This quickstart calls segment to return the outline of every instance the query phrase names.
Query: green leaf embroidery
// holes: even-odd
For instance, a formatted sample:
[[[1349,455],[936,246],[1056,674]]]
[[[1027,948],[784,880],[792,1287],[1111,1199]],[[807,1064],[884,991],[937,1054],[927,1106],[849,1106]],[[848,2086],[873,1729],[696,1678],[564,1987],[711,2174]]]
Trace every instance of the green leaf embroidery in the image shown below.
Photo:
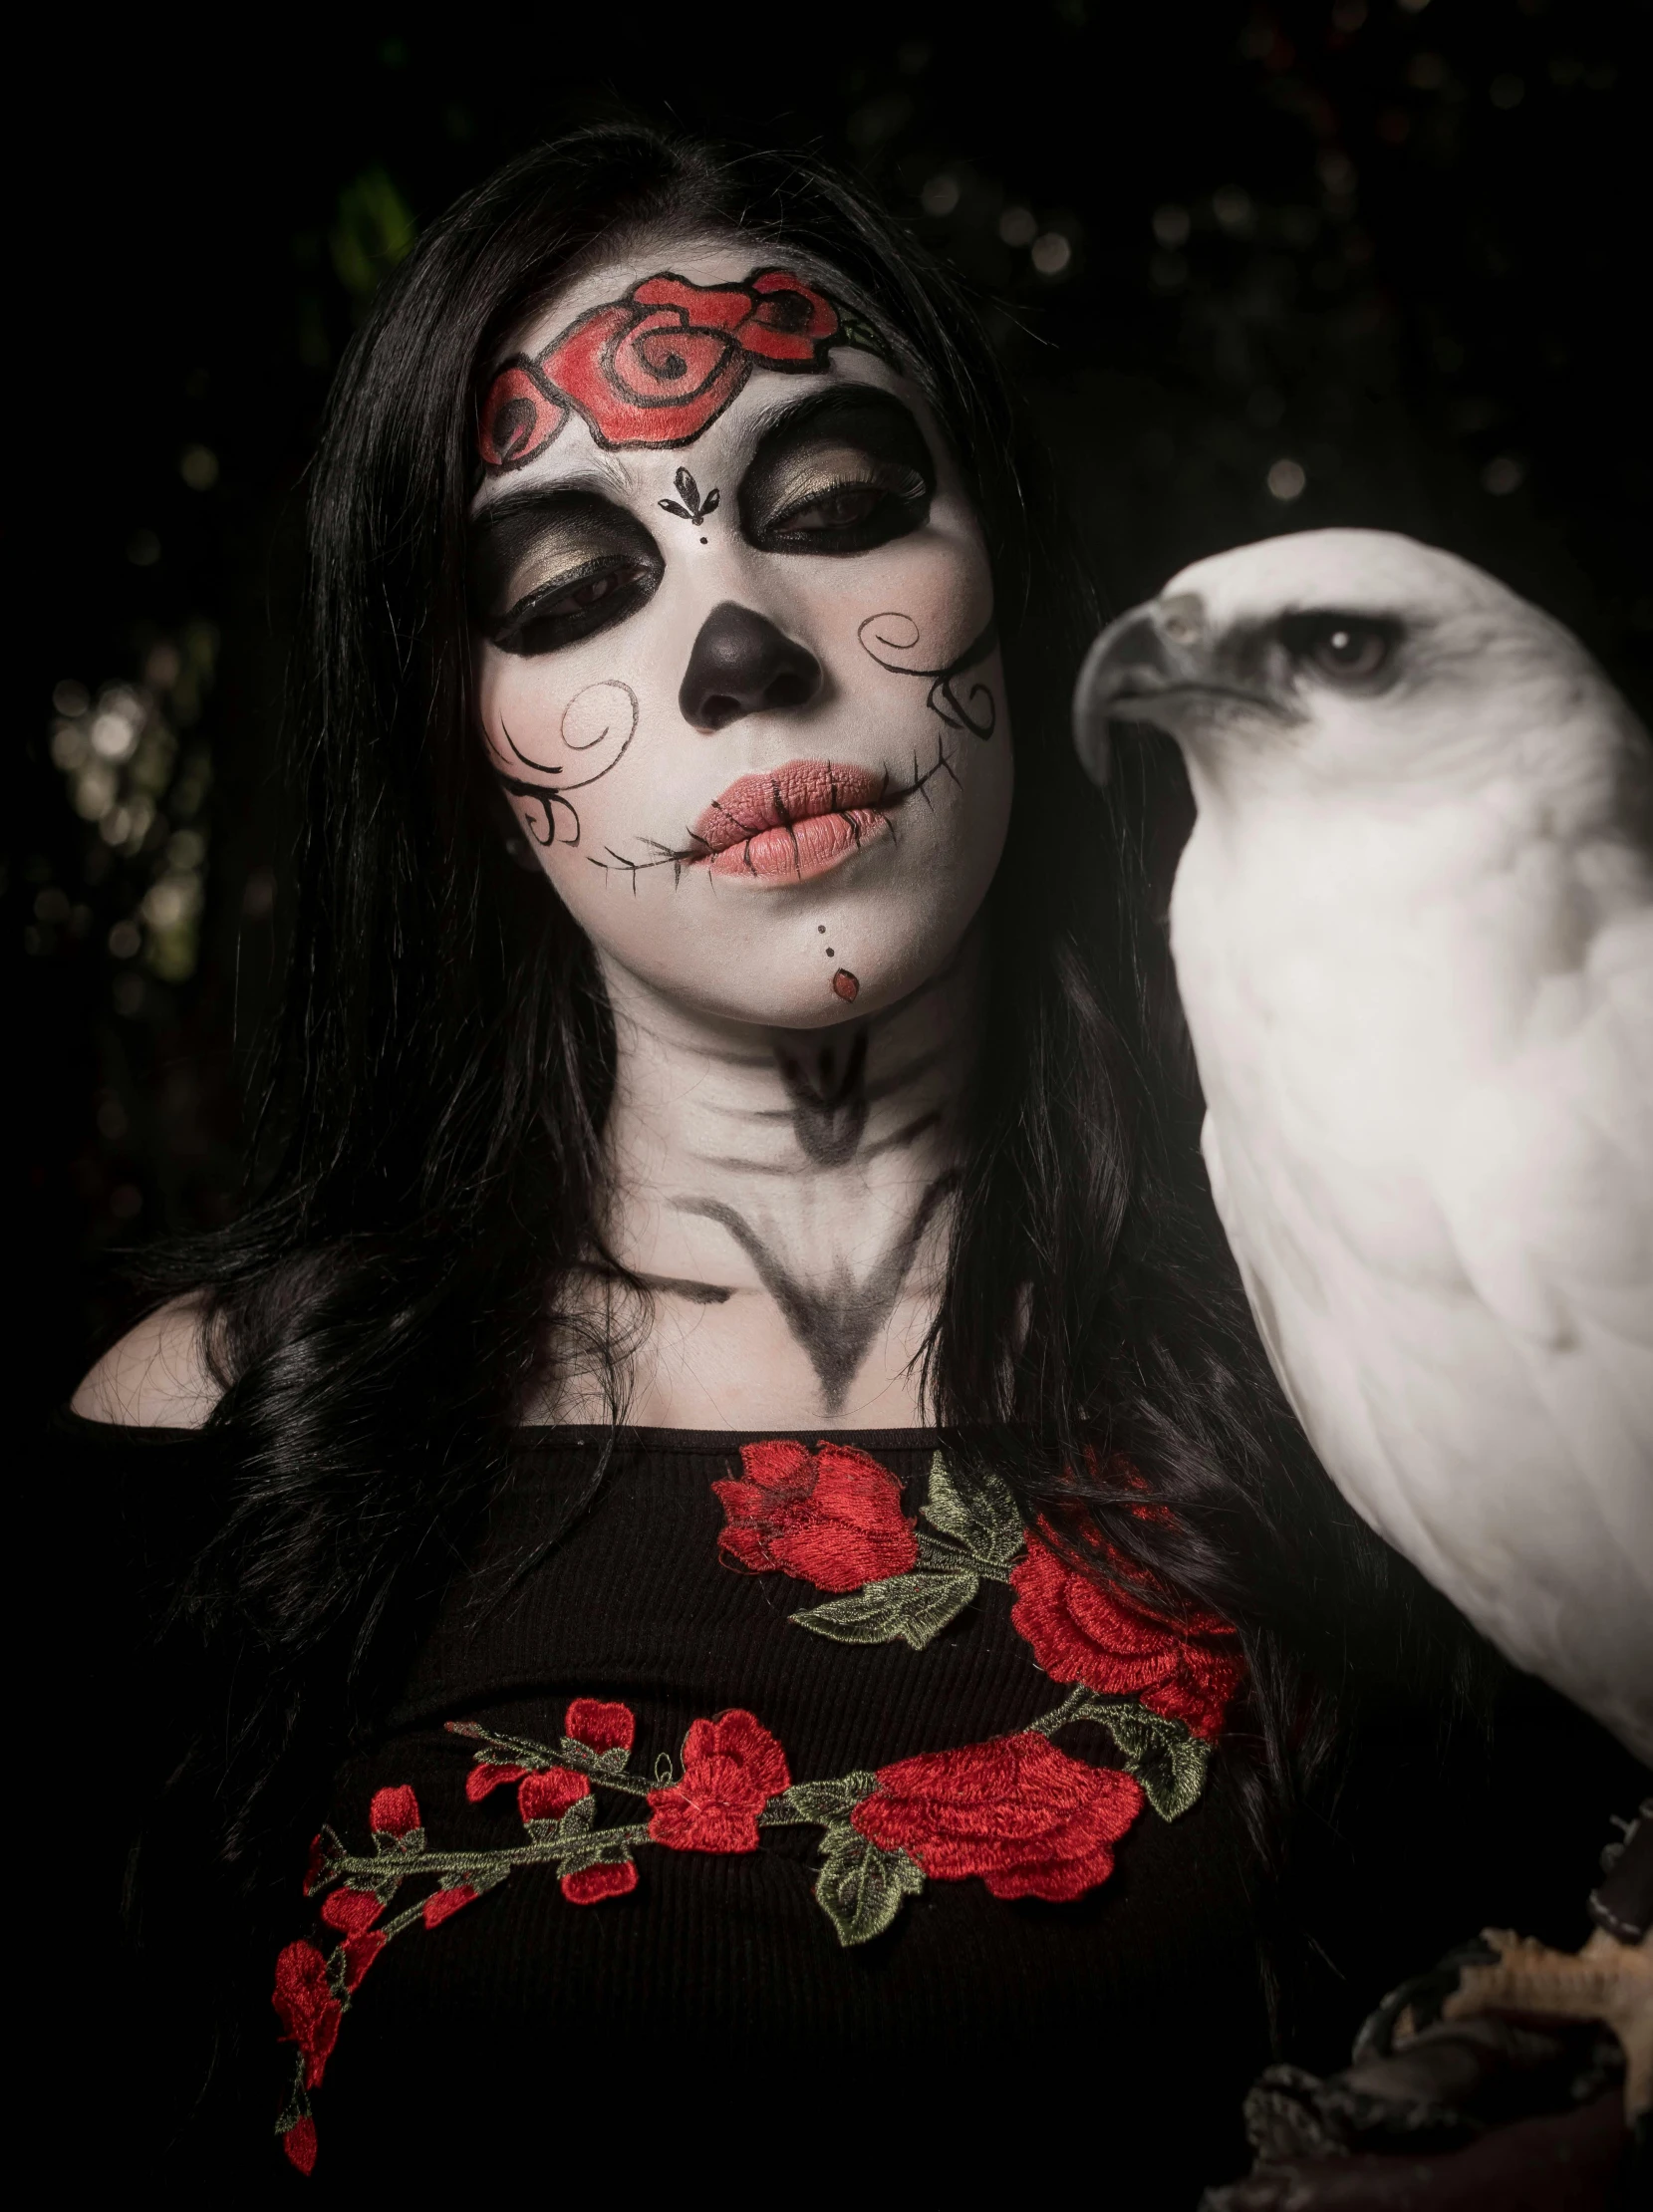
[[[839,1779],[797,1784],[769,1801],[761,1817],[767,1823],[807,1822],[827,1825],[845,1818],[876,1787],[877,1777],[872,1771],[859,1771]]]
[[[398,1833],[375,1831],[373,1837],[375,1848],[382,1858],[411,1857],[422,1853],[426,1847],[425,1830],[420,1826]]]
[[[975,1596],[979,1579],[973,1571],[950,1572],[921,1571],[866,1585],[860,1592],[791,1615],[791,1620],[831,1639],[848,1643],[875,1643],[903,1639],[915,1650],[921,1649]]]
[[[964,1544],[974,1557],[989,1566],[1008,1566],[1017,1556],[1023,1544],[1022,1521],[1012,1493],[996,1478],[976,1471],[963,1488],[954,1478],[941,1451],[933,1455],[928,1502],[923,1515],[935,1527]]]
[[[1178,1721],[1157,1715],[1133,1701],[1119,1704],[1094,1703],[1078,1717],[1097,1720],[1109,1730],[1128,1770],[1135,1775],[1155,1811],[1169,1821],[1188,1811],[1203,1794],[1211,1748]]]
[[[820,1845],[825,1861],[815,1885],[815,1895],[836,1929],[840,1943],[846,1947],[865,1942],[880,1934],[894,1919],[905,1896],[918,1894],[926,1879],[919,1865],[904,1851],[885,1851],[846,1820],[828,1827]]]
[[[476,1723],[449,1722],[444,1725],[448,1733],[481,1743],[489,1748],[474,1755],[474,1762],[479,1765],[516,1764],[530,1771],[542,1771],[559,1761],[543,1744],[489,1730]]]
[[[630,1842],[606,1842],[595,1838],[589,1846],[559,1852],[556,1869],[560,1879],[602,1864],[623,1865],[633,1862]]]
[[[306,1875],[305,1894],[318,1893],[333,1883],[349,1855],[345,1841],[330,1824],[324,1823],[314,1842],[315,1863]]]

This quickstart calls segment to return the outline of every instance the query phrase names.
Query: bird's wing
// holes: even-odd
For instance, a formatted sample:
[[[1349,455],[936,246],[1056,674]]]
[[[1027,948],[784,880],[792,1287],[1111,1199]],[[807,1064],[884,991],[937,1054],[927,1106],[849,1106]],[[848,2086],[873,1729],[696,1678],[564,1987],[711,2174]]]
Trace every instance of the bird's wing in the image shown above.
[[[1568,1460],[1646,1584],[1653,1609],[1653,910],[1643,910],[1597,932],[1583,967],[1548,983],[1525,1049],[1457,1101],[1432,1150],[1429,1180],[1472,1287],[1505,1332],[1566,1445]]]
[[[1653,911],[1599,931],[1583,968],[1555,984],[1548,1032],[1458,1101],[1433,1148],[1431,1182],[1466,1275],[1516,1364],[1553,1470],[1542,1492],[1511,1490],[1510,1510],[1526,1515],[1534,1550],[1553,1566],[1553,1618],[1527,1607],[1525,1658],[1647,1756],[1653,1751]],[[1530,1590],[1546,1576],[1534,1565]]]
[[[1633,1380],[1614,1392],[1595,1381],[1595,1342],[1558,1389],[1554,1368],[1474,1281],[1439,1196],[1415,1191],[1437,1228],[1406,1267],[1375,1262],[1359,1214],[1350,1216],[1348,1160],[1298,1143],[1281,1154],[1276,1139],[1290,1107],[1282,1097],[1275,1114],[1209,1113],[1202,1142],[1215,1197],[1272,1364],[1326,1470],[1362,1516],[1464,1610],[1515,1663],[1544,1675],[1646,1756],[1653,1754],[1653,1610],[1648,1547],[1635,1519],[1647,1485],[1619,1450],[1609,1464],[1594,1439],[1600,1407],[1638,1403]],[[1522,1195],[1548,1176],[1542,1158],[1491,1200],[1498,1214],[1520,1214]],[[1457,1213],[1479,1216],[1462,1177],[1451,1176]],[[1588,1283],[1588,1230],[1574,1265]]]
[[[1505,1345],[1463,1282],[1396,1281],[1372,1264],[1342,1217],[1337,1161],[1329,1174],[1302,1149],[1280,1157],[1267,1117],[1223,1116],[1214,1108],[1207,1116],[1201,1143],[1219,1213],[1275,1376],[1329,1476],[1365,1521],[1485,1627],[1485,1610],[1467,1587],[1453,1534],[1468,1500],[1460,1483],[1445,1515],[1419,1473],[1445,1456],[1454,1463],[1465,1452],[1480,1458],[1490,1419],[1513,1418],[1512,1385],[1521,1394]]]

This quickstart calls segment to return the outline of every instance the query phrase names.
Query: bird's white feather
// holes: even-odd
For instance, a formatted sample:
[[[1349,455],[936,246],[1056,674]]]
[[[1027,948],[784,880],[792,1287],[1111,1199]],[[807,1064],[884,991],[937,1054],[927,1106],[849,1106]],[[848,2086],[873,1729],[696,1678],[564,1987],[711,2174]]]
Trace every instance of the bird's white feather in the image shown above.
[[[1183,735],[1200,811],[1173,894],[1173,950],[1209,1109],[1204,1145],[1214,1193],[1270,1355],[1324,1464],[1354,1505],[1517,1664],[1543,1675],[1653,1759],[1653,858],[1636,817],[1646,740],[1567,633],[1465,564],[1377,533],[1341,532],[1247,548],[1187,572],[1167,590],[1218,624],[1311,604],[1396,606],[1436,642],[1410,693],[1376,711],[1335,699],[1250,754],[1229,723],[1212,743]]]

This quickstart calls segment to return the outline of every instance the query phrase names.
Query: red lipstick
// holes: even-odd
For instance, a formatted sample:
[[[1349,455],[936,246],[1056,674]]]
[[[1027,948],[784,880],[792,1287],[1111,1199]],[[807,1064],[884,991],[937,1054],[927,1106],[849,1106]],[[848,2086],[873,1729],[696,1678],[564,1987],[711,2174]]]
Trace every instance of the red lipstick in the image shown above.
[[[888,789],[888,777],[862,768],[799,758],[771,771],[741,775],[709,805],[690,828],[698,855],[691,864],[716,876],[772,883],[805,881],[822,874],[889,829],[881,803]]]

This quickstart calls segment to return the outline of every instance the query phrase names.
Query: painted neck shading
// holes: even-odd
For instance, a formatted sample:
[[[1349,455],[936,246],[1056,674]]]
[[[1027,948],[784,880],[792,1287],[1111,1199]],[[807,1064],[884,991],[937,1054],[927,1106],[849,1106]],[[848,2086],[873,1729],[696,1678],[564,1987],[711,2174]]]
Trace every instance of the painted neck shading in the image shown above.
[[[640,280],[619,300],[587,310],[534,356],[516,355],[500,364],[479,412],[478,452],[489,475],[520,468],[544,452],[576,414],[603,448],[673,447],[690,444],[731,404],[755,368],[800,375],[820,372],[833,346],[848,345],[888,358],[888,350],[870,325],[818,287],[786,269],[763,267],[736,284],[702,287],[667,271]]]
[[[935,982],[879,1015],[819,1031],[775,1031],[697,1018],[660,1000],[628,974],[610,974],[619,1049],[615,1100],[607,1133],[612,1178],[609,1246],[663,1298],[709,1306],[742,1296],[769,1299],[813,1368],[824,1416],[842,1410],[873,1342],[902,1298],[921,1294],[939,1263],[940,1238],[963,1147],[962,1112],[976,1058],[979,994],[977,949],[971,944]]]

